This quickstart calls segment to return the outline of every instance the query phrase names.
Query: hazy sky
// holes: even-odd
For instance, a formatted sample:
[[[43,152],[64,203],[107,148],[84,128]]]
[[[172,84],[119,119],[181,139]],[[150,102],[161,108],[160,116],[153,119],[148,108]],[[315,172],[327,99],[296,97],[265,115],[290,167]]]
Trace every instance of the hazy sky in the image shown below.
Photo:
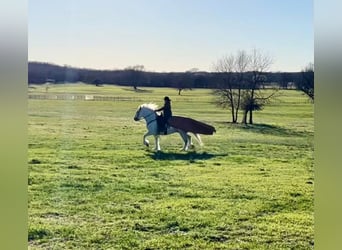
[[[56,1],[40,0],[29,0],[28,5],[28,61],[50,62],[62,65],[66,64],[70,66],[100,69],[121,69],[131,65],[142,64],[148,71],[184,71],[194,68],[211,72],[213,63],[223,56],[242,50],[250,51],[254,47],[273,57],[274,63],[271,68],[272,71],[299,71],[306,65],[314,60],[313,7],[313,0],[166,0],[60,0]]]

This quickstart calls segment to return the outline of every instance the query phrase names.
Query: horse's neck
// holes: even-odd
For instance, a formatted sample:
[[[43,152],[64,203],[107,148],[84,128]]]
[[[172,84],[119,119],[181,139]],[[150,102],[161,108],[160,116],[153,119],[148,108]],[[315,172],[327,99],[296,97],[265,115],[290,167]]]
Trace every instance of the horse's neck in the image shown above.
[[[146,109],[147,110],[146,114],[147,113],[144,117],[147,123],[148,122],[156,119],[156,112],[155,114],[154,110]]]

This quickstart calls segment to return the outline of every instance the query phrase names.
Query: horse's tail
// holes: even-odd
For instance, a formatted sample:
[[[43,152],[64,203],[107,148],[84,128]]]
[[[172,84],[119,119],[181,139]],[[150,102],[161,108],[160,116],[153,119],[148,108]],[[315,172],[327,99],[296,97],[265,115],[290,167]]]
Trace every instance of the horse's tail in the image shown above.
[[[200,146],[203,146],[203,143],[199,134],[195,133],[194,134],[194,135],[196,139]]]

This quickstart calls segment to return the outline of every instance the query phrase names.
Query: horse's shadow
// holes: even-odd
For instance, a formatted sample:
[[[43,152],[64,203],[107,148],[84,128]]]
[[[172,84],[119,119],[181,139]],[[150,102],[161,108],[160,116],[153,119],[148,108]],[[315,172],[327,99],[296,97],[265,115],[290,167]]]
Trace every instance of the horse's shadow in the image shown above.
[[[189,161],[202,160],[206,160],[219,156],[227,156],[227,154],[215,154],[204,152],[199,153],[195,152],[178,153],[172,152],[167,152],[158,151],[154,152],[150,152],[146,154],[155,160],[185,160]]]

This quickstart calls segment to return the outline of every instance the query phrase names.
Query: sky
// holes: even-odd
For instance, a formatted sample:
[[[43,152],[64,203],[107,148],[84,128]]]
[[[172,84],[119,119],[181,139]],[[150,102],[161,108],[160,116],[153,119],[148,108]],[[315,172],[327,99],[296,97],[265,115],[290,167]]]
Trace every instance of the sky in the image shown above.
[[[301,71],[309,62],[314,63],[314,37],[313,0],[172,0],[60,0],[56,1],[36,0],[29,0],[28,5],[28,61],[46,62],[83,68],[102,69],[121,69],[135,65],[144,65],[145,70],[158,72],[185,71],[195,68],[201,71],[213,71],[213,64],[224,56],[237,53],[240,49],[250,52],[254,48],[274,59],[270,71]]]

